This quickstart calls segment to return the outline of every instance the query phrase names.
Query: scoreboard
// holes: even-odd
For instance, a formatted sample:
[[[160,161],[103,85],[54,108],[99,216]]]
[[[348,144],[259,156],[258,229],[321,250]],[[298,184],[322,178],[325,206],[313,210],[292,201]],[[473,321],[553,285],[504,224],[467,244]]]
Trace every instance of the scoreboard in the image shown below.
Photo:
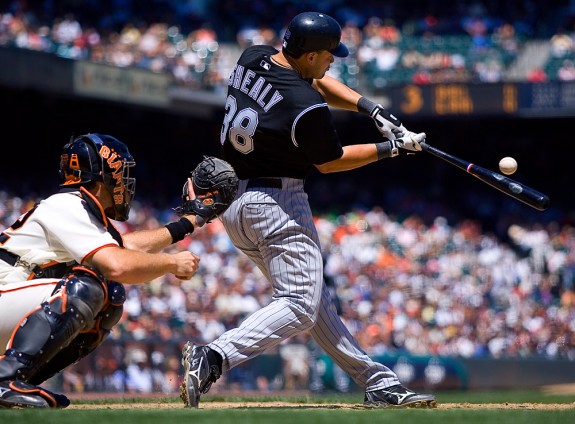
[[[380,92],[386,101],[382,102],[395,111],[405,116],[431,117],[476,116],[523,116],[548,117],[575,116],[575,82],[552,82],[548,83],[494,83],[486,84],[458,83],[423,85],[416,85],[412,84],[395,87],[390,87]]]

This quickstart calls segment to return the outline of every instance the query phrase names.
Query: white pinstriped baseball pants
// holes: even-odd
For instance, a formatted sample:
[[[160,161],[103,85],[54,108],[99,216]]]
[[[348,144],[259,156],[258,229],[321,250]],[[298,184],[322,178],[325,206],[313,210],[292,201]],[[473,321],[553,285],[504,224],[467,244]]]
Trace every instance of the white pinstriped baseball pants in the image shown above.
[[[222,221],[232,242],[254,262],[273,285],[273,297],[270,303],[250,316],[237,328],[229,330],[208,345],[224,357],[224,372],[260,354],[292,336],[308,330],[320,347],[361,387],[368,391],[377,390],[399,383],[397,375],[387,367],[372,360],[359,346],[337,314],[323,279],[323,262],[318,235],[302,180],[282,177],[283,188],[252,188],[246,190],[247,180],[241,180],[236,198],[230,207],[222,216]]]

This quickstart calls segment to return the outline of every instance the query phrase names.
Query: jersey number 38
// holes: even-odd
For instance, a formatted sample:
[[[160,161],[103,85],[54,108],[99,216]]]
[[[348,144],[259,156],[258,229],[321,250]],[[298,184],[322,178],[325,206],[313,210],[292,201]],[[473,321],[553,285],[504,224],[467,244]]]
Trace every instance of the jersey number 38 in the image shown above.
[[[236,150],[242,153],[247,154],[254,150],[253,136],[255,133],[258,123],[258,114],[253,108],[247,108],[237,111],[237,102],[234,96],[229,95],[226,100],[225,108],[226,112],[223,123],[220,136],[220,141],[223,146],[227,136]]]

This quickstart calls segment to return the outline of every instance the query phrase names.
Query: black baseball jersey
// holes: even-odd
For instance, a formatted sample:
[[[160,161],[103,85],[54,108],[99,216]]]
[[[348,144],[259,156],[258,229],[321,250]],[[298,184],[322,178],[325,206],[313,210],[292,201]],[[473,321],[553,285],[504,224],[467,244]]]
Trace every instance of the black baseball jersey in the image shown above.
[[[278,52],[274,47],[257,45],[246,48],[240,57],[228,81],[228,94],[226,99],[225,114],[220,137],[223,158],[233,166],[240,179],[263,177],[279,177],[304,178],[314,165],[328,162],[342,157],[343,149],[333,123],[332,115],[324,98],[311,85],[311,80],[302,79],[294,70],[285,68],[272,61],[270,57]]]

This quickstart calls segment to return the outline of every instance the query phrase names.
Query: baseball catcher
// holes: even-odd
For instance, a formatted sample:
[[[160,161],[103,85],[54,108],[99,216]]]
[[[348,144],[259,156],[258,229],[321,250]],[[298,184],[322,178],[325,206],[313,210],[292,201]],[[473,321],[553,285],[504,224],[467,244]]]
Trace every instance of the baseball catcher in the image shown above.
[[[60,185],[58,191],[36,204],[9,227],[0,231],[0,349],[0,408],[64,408],[70,403],[66,395],[52,393],[39,385],[98,348],[122,317],[123,305],[126,298],[124,284],[142,284],[169,273],[180,279],[190,279],[199,268],[199,257],[187,250],[170,254],[156,253],[190,235],[194,229],[195,216],[185,215],[177,221],[155,229],[121,233],[112,222],[128,220],[136,183],[133,173],[135,162],[126,145],[114,137],[106,134],[90,133],[74,138],[64,146],[60,159]]]
[[[205,156],[202,162],[197,165],[184,185],[182,195],[182,205],[174,209],[180,216],[187,215],[196,215],[196,224],[199,226],[210,222],[225,211],[234,199],[238,189],[239,181],[237,176],[234,170],[230,164],[223,160],[215,157]],[[191,182],[196,197],[190,200],[189,188]]]

